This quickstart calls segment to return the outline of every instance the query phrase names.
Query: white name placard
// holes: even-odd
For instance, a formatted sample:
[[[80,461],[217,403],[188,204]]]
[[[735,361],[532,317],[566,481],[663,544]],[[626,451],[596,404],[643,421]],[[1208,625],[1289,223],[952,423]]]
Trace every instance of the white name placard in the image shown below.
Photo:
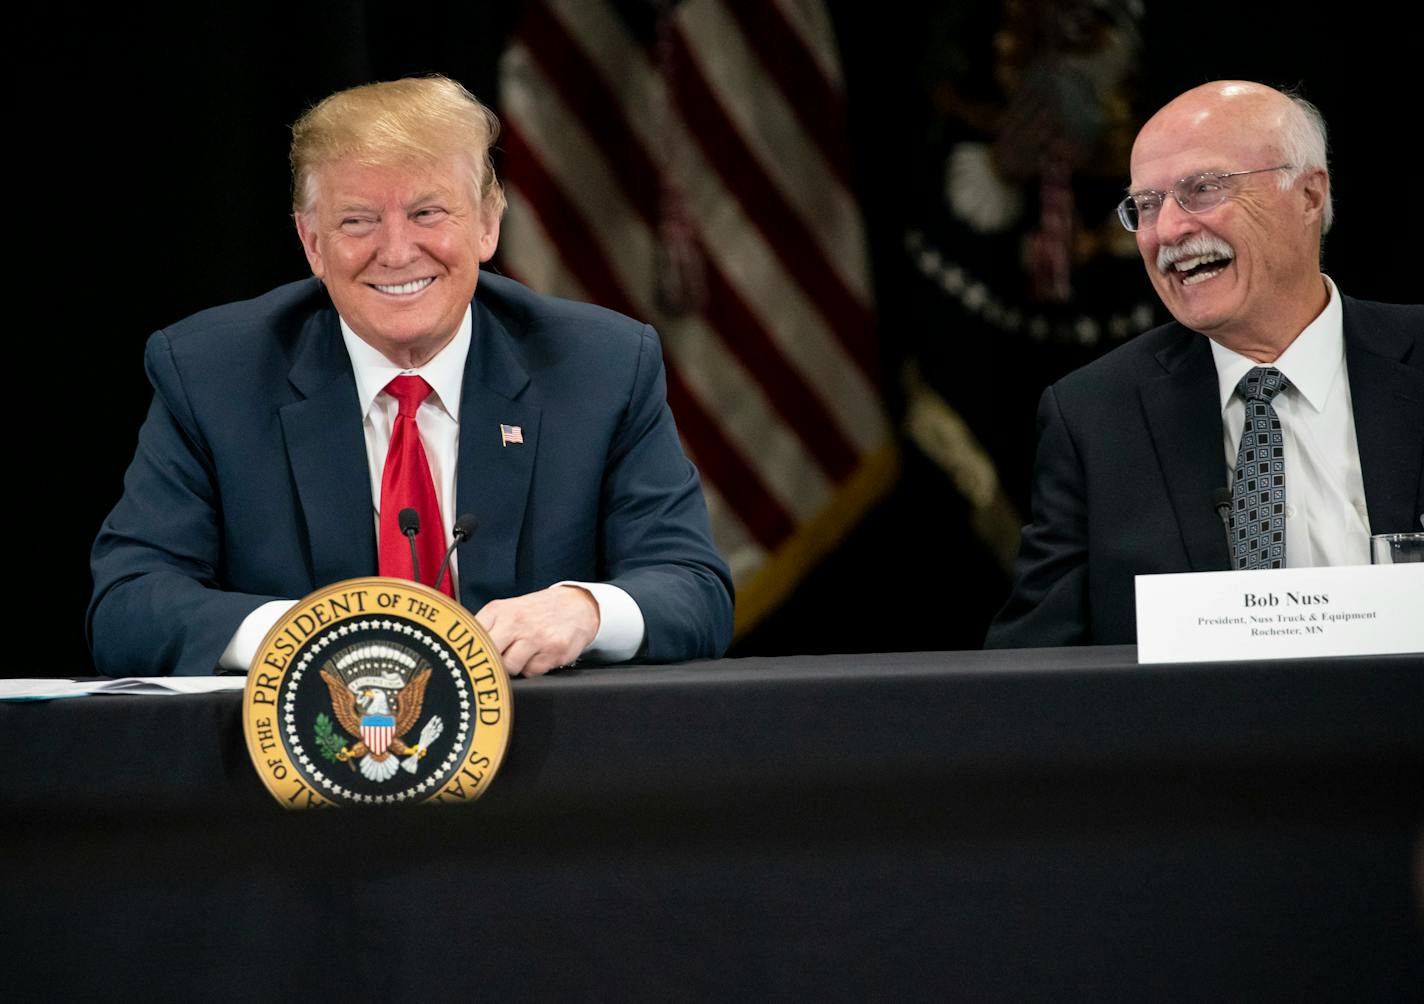
[[[1374,654],[1424,653],[1424,563],[1146,575],[1135,576],[1139,663],[1273,659]]]

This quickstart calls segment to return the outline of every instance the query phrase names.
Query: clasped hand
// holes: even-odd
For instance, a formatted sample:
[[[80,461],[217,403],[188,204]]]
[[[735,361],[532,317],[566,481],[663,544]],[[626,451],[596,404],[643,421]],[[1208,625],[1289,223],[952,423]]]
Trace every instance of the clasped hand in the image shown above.
[[[569,585],[556,585],[534,593],[489,602],[476,613],[476,618],[488,634],[510,676],[537,676],[575,661],[597,634],[600,623],[599,605],[586,589]]]

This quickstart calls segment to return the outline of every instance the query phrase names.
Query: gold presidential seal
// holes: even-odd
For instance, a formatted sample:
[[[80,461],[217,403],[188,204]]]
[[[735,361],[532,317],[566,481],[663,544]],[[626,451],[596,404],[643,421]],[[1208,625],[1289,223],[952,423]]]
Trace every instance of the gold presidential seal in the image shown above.
[[[509,680],[486,633],[469,612],[448,597],[413,581],[373,577],[341,581],[304,597],[268,632],[249,669],[244,696],[244,728],[249,754],[268,791],[287,808],[472,801],[484,792],[500,766],[511,734],[512,702]]]

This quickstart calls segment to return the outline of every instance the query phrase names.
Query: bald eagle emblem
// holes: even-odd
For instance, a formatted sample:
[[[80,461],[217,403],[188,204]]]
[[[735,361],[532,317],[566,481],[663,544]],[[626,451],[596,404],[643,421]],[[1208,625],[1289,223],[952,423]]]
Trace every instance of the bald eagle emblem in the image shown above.
[[[326,661],[319,672],[330,692],[333,715],[347,736],[337,738],[334,760],[347,763],[372,782],[386,782],[401,769],[413,774],[443,730],[443,721],[433,714],[420,729],[418,739],[412,744],[408,738],[419,720],[432,669],[415,651],[393,643],[366,643],[350,646]]]

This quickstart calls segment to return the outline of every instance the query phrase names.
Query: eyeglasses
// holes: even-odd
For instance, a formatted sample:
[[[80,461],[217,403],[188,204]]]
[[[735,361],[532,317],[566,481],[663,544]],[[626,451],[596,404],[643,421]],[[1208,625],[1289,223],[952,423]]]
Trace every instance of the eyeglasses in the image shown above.
[[[1205,172],[1183,178],[1175,183],[1170,193],[1184,211],[1195,214],[1206,212],[1222,204],[1229,193],[1228,179],[1266,172],[1291,169],[1293,165],[1285,164],[1274,167],[1236,172]],[[1128,195],[1116,208],[1121,224],[1130,232],[1154,226],[1168,192],[1152,190],[1142,190]]]

